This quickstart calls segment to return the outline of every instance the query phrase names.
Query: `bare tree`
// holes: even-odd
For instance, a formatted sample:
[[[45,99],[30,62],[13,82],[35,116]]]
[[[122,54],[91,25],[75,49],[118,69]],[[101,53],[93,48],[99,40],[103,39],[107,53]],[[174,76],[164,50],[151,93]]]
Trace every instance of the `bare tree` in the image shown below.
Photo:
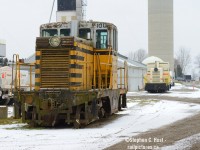
[[[183,75],[184,74],[188,65],[191,63],[191,58],[190,51],[188,49],[181,47],[183,48],[180,48],[176,55],[178,62],[178,63],[180,66],[182,70]]]
[[[147,57],[147,53],[144,49],[140,49],[134,52],[135,53],[131,52],[129,54],[129,59],[134,60],[140,62],[141,62]]]
[[[196,56],[195,59],[195,63],[198,67],[199,69],[200,67],[200,54]]]
[[[197,74],[200,75],[200,54],[198,54],[195,58],[195,62],[194,62],[197,66],[198,69],[199,67],[199,74]],[[198,76],[199,78],[200,80],[200,77]]]
[[[182,70],[178,61],[178,59],[174,58],[174,67],[175,77],[177,78],[178,77],[182,77]]]
[[[192,79],[195,80],[197,79],[198,75],[195,71],[195,69],[192,69]]]

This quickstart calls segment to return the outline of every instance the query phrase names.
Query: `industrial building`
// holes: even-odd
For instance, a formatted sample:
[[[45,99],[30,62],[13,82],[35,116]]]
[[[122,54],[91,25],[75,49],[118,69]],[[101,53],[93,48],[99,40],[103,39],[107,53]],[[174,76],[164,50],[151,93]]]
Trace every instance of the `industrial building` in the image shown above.
[[[73,20],[84,20],[85,15],[85,11],[86,1],[84,0],[57,0],[57,12],[56,16],[57,18],[56,17],[57,22],[67,22]]]
[[[148,0],[148,50],[149,56],[155,56],[161,58],[162,60],[170,63],[170,70],[174,71],[174,53],[173,46],[174,48],[173,28],[173,0]]]
[[[5,40],[1,40],[0,38],[0,67],[4,66],[4,57],[6,57],[6,44]]]
[[[0,38],[0,57],[6,57],[6,44],[5,40],[1,40]]]

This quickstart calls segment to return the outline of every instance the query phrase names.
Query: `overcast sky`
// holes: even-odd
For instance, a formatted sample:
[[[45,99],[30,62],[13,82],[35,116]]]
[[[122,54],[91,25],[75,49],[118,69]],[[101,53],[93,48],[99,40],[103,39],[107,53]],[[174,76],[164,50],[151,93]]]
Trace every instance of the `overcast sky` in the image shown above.
[[[39,37],[39,28],[40,24],[47,23],[49,20],[50,13],[53,0],[36,0],[32,1],[28,0],[0,0],[0,39],[5,39],[7,44],[7,56],[10,60],[15,52],[19,54],[21,58],[26,58],[33,54],[35,50],[35,40],[38,35]],[[126,55],[131,51],[135,51],[141,48],[148,50],[148,20],[147,16],[148,10],[147,0],[87,0],[88,4],[87,9],[87,20],[105,21],[113,23],[118,26],[119,36],[119,52]],[[191,50],[191,55],[194,56],[200,53],[200,0],[174,0],[174,51],[177,51],[181,47],[185,47]],[[55,5],[52,21],[56,21],[56,11],[57,7]]]

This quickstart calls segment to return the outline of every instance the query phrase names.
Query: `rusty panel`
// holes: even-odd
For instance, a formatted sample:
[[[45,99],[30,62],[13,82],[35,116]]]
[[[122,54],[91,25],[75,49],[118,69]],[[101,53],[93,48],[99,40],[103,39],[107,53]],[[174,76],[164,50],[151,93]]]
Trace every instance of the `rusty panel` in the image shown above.
[[[0,107],[0,119],[6,119],[7,118],[7,114],[8,110],[7,107]]]

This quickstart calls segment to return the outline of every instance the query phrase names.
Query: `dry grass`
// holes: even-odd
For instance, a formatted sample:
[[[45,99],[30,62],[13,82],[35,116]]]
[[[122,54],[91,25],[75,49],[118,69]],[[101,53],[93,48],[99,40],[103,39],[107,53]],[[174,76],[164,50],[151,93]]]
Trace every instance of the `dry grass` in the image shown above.
[[[20,119],[14,119],[10,118],[8,119],[0,119],[0,125],[13,124],[23,123],[22,122],[22,120]]]

